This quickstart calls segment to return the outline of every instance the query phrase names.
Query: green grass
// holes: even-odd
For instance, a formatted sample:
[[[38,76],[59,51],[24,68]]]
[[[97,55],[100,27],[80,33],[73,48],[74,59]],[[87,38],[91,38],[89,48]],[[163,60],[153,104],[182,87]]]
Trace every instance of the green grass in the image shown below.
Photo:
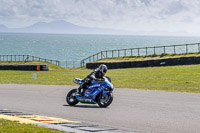
[[[51,71],[18,71],[4,70],[0,70],[0,83],[4,83],[13,84],[11,83],[20,84],[37,84],[56,85],[74,85],[72,81],[74,77],[77,77],[84,78],[84,76],[88,74],[90,71],[83,68],[75,69],[66,69],[55,65],[50,63],[44,62],[37,62],[33,61],[35,62],[26,62],[28,63],[20,62],[0,62],[0,64],[49,64],[49,70]],[[36,80],[32,79],[33,75],[33,74],[37,73],[37,78]]]
[[[46,128],[40,127],[36,125],[30,124],[19,124],[15,122],[7,121],[9,120],[0,119],[0,133],[65,133],[63,132],[62,132]]]
[[[127,69],[123,69],[118,71],[114,70],[110,70],[109,74],[111,74],[113,81],[113,83],[117,85],[117,87],[124,88],[136,88],[141,89],[162,90],[170,91],[191,92],[200,92],[200,65],[189,65],[185,66],[180,66],[160,67],[155,67],[141,68]]]
[[[183,66],[179,66],[157,67],[139,68],[119,69],[114,69],[108,70],[107,75],[112,78],[113,82],[115,88],[129,88],[142,89],[159,90],[172,91],[187,92],[191,92],[200,93],[200,65],[185,65]],[[93,70],[88,70],[83,68],[77,69],[66,69],[58,67],[54,65],[50,65],[51,71],[39,71],[41,72],[33,71],[0,71],[0,83],[17,84],[34,84],[57,85],[77,85],[73,83],[74,77],[83,78],[89,74]],[[32,79],[33,72],[37,74],[37,80]]]

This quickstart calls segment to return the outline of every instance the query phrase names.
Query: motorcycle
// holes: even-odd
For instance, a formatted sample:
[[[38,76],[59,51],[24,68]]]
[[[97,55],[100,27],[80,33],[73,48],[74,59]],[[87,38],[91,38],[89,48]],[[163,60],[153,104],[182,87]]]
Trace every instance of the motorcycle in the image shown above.
[[[113,99],[113,94],[112,92],[114,88],[113,87],[112,83],[111,78],[107,77],[104,77],[103,80],[97,80],[96,82],[94,79],[90,85],[86,85],[86,89],[83,95],[81,95],[78,93],[78,89],[73,89],[70,91],[69,92],[66,97],[66,102],[70,105],[75,105],[80,102],[81,103],[97,104],[96,103],[100,106],[98,107],[106,107],[110,105],[112,103]],[[72,81],[75,83],[80,85],[81,86],[83,84],[84,80],[77,78],[76,78]]]

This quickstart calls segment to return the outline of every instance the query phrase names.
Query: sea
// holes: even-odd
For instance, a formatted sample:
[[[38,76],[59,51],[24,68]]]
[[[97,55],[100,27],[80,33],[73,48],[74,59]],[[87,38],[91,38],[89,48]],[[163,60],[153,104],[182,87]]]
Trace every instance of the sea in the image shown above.
[[[0,33],[0,55],[29,55],[49,59],[63,61],[79,61],[101,51],[111,50],[124,49],[135,48],[146,47],[170,45],[196,43],[200,43],[200,37],[166,36],[146,36],[124,35],[81,35],[59,34],[43,34],[21,33]]]

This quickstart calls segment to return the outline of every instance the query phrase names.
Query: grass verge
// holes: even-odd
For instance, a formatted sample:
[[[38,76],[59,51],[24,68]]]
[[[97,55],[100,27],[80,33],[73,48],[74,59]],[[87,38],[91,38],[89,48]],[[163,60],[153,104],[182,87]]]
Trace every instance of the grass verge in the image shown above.
[[[121,62],[136,61],[152,60],[161,59],[172,58],[187,57],[199,57],[200,55],[200,54],[198,51],[197,53],[193,53],[181,54],[164,54],[164,53],[159,55],[155,54],[146,56],[132,56],[118,57],[114,57],[101,59],[94,62],[94,63],[99,62]]]
[[[113,83],[115,88],[133,88],[140,89],[159,90],[172,91],[187,92],[191,92],[200,93],[200,65],[186,65],[182,66],[156,67],[140,68],[118,69],[108,70],[106,75],[112,78]],[[74,77],[83,78],[88,75],[92,71],[83,68],[77,69],[66,69],[58,67],[54,65],[50,64],[50,71],[0,71],[0,83],[2,84],[6,83],[7,84],[34,84],[57,85],[77,85],[73,83]],[[32,76],[35,72],[37,75],[37,79],[32,79]]]
[[[19,124],[15,122],[7,121],[9,120],[0,119],[0,133],[65,133],[60,131],[59,131],[46,128],[37,126],[38,125],[28,124]]]

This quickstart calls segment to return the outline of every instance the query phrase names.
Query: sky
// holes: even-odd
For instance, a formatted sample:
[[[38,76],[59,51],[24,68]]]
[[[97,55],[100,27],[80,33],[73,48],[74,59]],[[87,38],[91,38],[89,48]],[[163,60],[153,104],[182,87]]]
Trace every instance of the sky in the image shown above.
[[[118,29],[126,30],[135,32],[160,33],[164,32],[167,34],[175,34],[200,35],[200,0],[0,0],[0,24],[3,24],[10,28],[16,28],[28,26],[34,23],[39,22],[49,22],[59,20],[64,20],[71,23],[82,26],[103,28]]]

